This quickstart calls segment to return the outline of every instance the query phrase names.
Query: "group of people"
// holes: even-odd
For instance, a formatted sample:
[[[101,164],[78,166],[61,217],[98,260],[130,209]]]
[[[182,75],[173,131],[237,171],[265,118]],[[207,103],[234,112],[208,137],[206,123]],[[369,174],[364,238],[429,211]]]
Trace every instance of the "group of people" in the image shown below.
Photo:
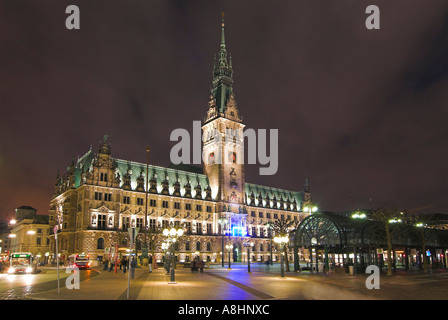
[[[128,267],[129,262],[126,256],[120,257],[122,258],[117,259],[117,269],[119,265],[119,270],[122,270],[123,274],[124,272],[125,274]],[[115,260],[113,257],[112,259],[106,258],[103,262],[103,270],[107,270],[110,272],[114,271],[115,265]],[[130,262],[131,271],[138,266],[137,261],[133,256]],[[148,260],[149,268],[149,272],[152,272],[152,256],[150,255]]]
[[[203,273],[204,265],[205,267],[205,262],[197,257],[195,259],[191,261],[191,272],[195,273],[198,272],[199,269],[201,273]]]
[[[107,258],[103,261],[103,270],[108,270],[109,272],[114,271],[115,265],[115,259],[111,259]],[[126,270],[128,265],[128,261],[126,257],[121,257],[123,258],[117,259],[117,268],[119,265],[119,269],[122,270],[123,273],[126,273]]]

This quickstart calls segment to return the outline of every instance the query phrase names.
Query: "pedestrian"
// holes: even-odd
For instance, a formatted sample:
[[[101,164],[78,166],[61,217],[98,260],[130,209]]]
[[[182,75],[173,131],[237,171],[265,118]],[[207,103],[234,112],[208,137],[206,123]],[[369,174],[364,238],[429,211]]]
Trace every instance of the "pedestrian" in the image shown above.
[[[126,269],[127,261],[126,257],[123,257],[121,260],[121,264],[123,272],[124,273],[126,273]]]
[[[149,272],[152,273],[152,264],[153,262],[152,255],[149,255],[148,264],[149,262]]]
[[[0,273],[3,273],[3,266],[1,260],[0,263]]]
[[[193,259],[190,264],[191,266],[191,272],[193,273],[195,270],[195,260]]]
[[[135,258],[133,257],[130,264],[131,269],[130,270],[131,274],[131,278],[134,279],[135,271],[136,266],[137,268],[137,262]]]
[[[200,260],[199,263],[200,272],[203,273],[204,266],[205,264],[203,260]]]
[[[114,268],[115,264],[113,260],[111,260],[110,263],[109,272],[111,272]]]
[[[104,264],[103,270],[107,270],[109,265],[109,260],[107,257],[103,263],[103,266]]]

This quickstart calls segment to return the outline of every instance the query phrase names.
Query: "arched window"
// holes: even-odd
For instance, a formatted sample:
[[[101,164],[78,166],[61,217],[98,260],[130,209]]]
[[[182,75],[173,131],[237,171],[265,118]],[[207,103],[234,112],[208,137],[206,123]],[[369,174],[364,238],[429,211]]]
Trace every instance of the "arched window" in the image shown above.
[[[207,251],[211,251],[211,243],[209,242],[207,242]]]
[[[104,249],[104,238],[98,238],[97,243],[97,249]]]
[[[196,250],[199,251],[201,250],[201,245],[200,241],[197,241],[196,244]]]
[[[190,250],[190,243],[188,240],[185,244],[185,250],[188,251]]]

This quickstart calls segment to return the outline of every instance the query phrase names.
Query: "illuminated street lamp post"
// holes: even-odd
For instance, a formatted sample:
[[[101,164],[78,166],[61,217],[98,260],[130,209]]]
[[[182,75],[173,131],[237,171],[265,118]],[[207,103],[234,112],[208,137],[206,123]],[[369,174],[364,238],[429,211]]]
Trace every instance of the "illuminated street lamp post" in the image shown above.
[[[281,235],[274,237],[274,242],[280,245],[281,249],[281,277],[284,277],[284,246],[289,240],[288,235]]]
[[[169,242],[167,241],[162,243],[162,249],[164,252],[164,266],[166,270],[166,273],[169,274],[169,266],[167,256],[169,248]]]
[[[273,226],[269,221],[267,224],[267,225],[270,238],[270,261],[271,267],[273,264],[273,249],[272,242],[273,238],[272,234]]]
[[[250,267],[250,250],[254,245],[254,243],[250,242],[246,242],[248,243],[243,243],[244,247],[246,247],[247,251],[248,270],[249,274],[251,272]]]
[[[318,210],[318,209],[317,205],[314,204],[310,202],[311,203],[309,203],[303,208],[303,212],[307,212],[311,215],[313,213],[317,212]]]
[[[221,253],[222,267],[224,267],[224,226],[226,222],[226,219],[224,217],[220,217],[218,220],[220,225],[221,225],[221,232],[222,238],[221,249]]]
[[[146,149],[147,153],[146,174],[146,179],[145,200],[145,208],[144,229],[144,241],[142,247],[142,256],[146,264],[147,259],[149,258],[148,253],[149,249],[148,242],[148,186],[149,166],[149,153],[150,149],[148,146]]]
[[[169,284],[176,284],[175,279],[175,269],[174,265],[175,261],[174,262],[175,256],[175,244],[178,238],[182,236],[184,232],[185,231],[181,228],[177,228],[173,227],[171,229],[167,229],[169,228],[163,230],[163,235],[169,238],[172,247],[171,262],[170,269],[171,267],[171,276]]]
[[[230,262],[231,256],[231,251],[233,247],[231,244],[228,244],[225,246],[229,253],[229,257],[228,266],[229,270],[231,267],[231,260]]]

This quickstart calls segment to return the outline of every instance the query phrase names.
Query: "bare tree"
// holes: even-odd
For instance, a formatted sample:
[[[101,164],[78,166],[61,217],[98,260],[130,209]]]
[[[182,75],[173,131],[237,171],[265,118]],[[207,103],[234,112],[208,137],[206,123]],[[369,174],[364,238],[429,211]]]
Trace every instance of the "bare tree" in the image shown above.
[[[277,235],[288,236],[296,230],[299,224],[299,221],[289,220],[277,220],[271,225],[273,232],[273,236]],[[289,272],[290,270],[289,266],[288,253],[288,245],[284,245],[283,248],[286,264],[286,271]]]
[[[416,227],[420,230],[420,235],[422,250],[423,268],[425,273],[429,273],[428,263],[426,255],[426,245],[425,228],[425,224],[426,220],[424,215],[421,212],[420,214],[408,217],[408,222]]]
[[[392,234],[394,227],[395,223],[400,223],[403,215],[397,208],[392,207],[391,209],[380,208],[372,210],[372,218],[380,222],[384,230],[386,235],[387,247],[387,258],[388,268],[387,275],[390,276],[392,275],[392,255],[391,257],[392,249]]]

